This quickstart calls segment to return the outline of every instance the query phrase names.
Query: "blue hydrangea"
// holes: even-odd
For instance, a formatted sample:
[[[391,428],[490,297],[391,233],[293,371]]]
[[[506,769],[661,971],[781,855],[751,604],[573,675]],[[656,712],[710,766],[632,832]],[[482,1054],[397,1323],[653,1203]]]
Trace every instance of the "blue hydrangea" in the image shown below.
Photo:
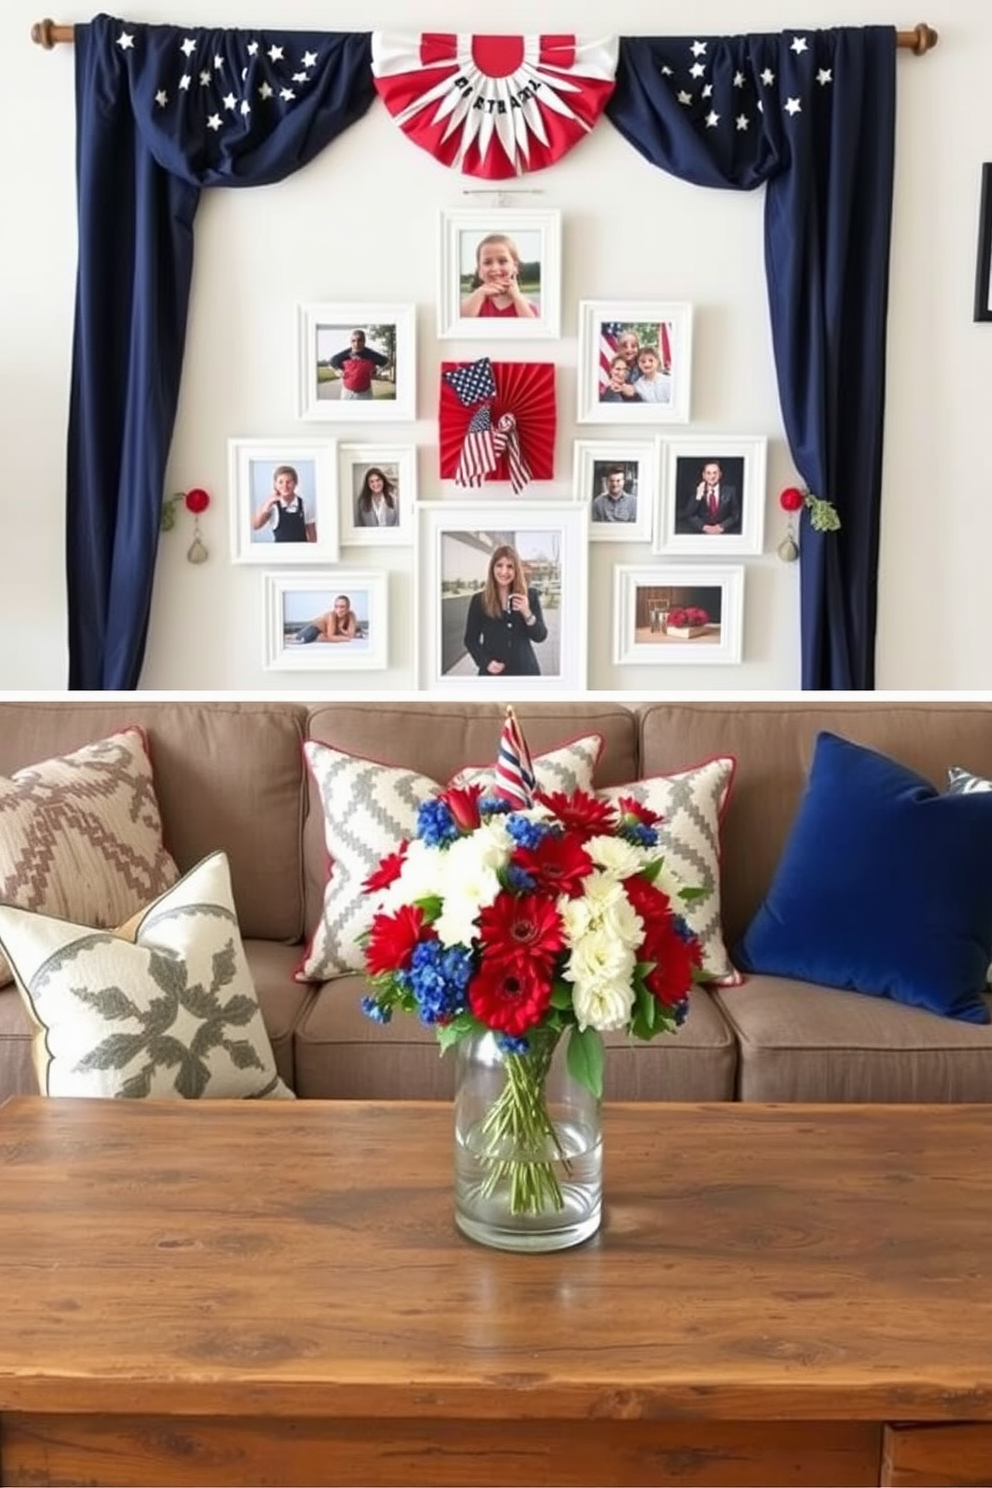
[[[695,939],[695,934],[688,924],[683,915],[675,914],[672,918],[672,927],[675,932],[683,941],[688,943]]]
[[[404,977],[417,1002],[417,1010],[422,1022],[429,1025],[450,1021],[464,1011],[466,1004],[466,989],[472,973],[471,954],[463,947],[444,947],[436,938],[417,943]]]
[[[494,796],[482,796],[477,803],[481,816],[508,814],[511,809],[509,802],[503,798]]]
[[[685,1023],[689,1010],[689,1002],[688,998],[684,998],[674,1006],[673,1011],[676,1027],[680,1027]]]
[[[507,1055],[526,1055],[529,1051],[529,1045],[526,1037],[517,1037],[506,1034],[498,1034],[496,1042],[501,1052]]]
[[[519,894],[532,892],[536,886],[536,879],[516,864],[510,863],[505,872],[506,884],[511,891]]]
[[[373,1021],[385,1025],[392,1021],[392,1008],[381,1005],[373,996],[367,996],[361,999],[360,1007],[362,1012]]]
[[[430,798],[422,803],[418,809],[415,834],[429,846],[441,847],[455,840],[459,835],[452,813],[446,803],[436,798]]]
[[[657,829],[645,823],[635,820],[624,820],[617,831],[619,836],[636,846],[649,847],[656,845],[658,841],[658,834]]]
[[[514,841],[524,848],[535,849],[548,832],[548,827],[540,822],[534,821],[522,815],[514,813],[507,818],[507,830]]]

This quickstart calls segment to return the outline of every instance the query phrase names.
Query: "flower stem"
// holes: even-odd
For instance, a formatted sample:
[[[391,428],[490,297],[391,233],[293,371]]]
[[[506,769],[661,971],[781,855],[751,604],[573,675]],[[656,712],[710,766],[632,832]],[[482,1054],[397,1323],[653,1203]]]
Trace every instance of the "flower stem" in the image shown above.
[[[503,1089],[479,1127],[489,1149],[482,1155],[488,1171],[481,1190],[485,1197],[492,1197],[501,1185],[508,1184],[511,1214],[539,1215],[549,1209],[563,1210],[564,1201],[554,1164],[558,1160],[567,1174],[571,1167],[551,1118],[546,1101],[545,1082],[558,1040],[557,1034],[539,1041],[532,1034],[532,1044],[526,1053],[504,1055],[506,1079]],[[547,1157],[550,1143],[555,1156]]]

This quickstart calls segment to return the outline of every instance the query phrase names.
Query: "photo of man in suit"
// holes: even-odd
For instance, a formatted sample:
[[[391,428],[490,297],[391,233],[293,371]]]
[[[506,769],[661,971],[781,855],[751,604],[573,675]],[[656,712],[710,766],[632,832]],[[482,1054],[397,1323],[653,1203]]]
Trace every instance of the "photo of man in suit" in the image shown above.
[[[676,518],[676,531],[683,534],[694,533],[716,535],[740,534],[742,529],[741,491],[743,472],[743,459],[727,460],[727,471],[717,460],[707,460],[697,472],[697,467],[684,471],[680,467],[677,481],[678,499]]]

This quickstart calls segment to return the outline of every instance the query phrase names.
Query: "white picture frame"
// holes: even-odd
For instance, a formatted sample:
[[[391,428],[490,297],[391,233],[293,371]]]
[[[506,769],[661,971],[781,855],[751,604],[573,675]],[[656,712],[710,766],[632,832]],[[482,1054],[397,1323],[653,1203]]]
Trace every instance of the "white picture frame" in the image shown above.
[[[617,439],[598,441],[576,440],[573,445],[573,498],[589,510],[589,542],[651,542],[654,534],[659,472],[659,445],[657,440]],[[621,494],[617,499],[625,516],[620,520],[613,520],[609,515],[614,497],[611,493],[619,486]],[[634,516],[628,515],[632,497],[634,505]]]
[[[301,438],[295,435],[280,439],[231,438],[228,442],[228,470],[231,561],[237,564],[291,565],[335,563],[339,556],[338,494],[335,440]],[[283,496],[294,493],[289,503],[275,501],[277,481]],[[263,514],[270,503],[274,509],[267,521]],[[291,477],[286,472],[296,473],[295,485],[286,486]],[[278,526],[291,536],[278,539]]]
[[[408,445],[340,442],[338,446],[338,480],[341,546],[411,546],[414,542],[417,493],[417,469],[416,446]],[[386,524],[381,526],[370,509],[369,500],[376,474],[384,481]]]
[[[618,565],[614,567],[614,636],[613,659],[615,665],[736,665],[742,661],[744,565],[692,565],[673,563],[640,566]],[[708,618],[704,625],[683,624],[671,625],[668,618],[676,611],[702,608]]]
[[[763,436],[697,435],[668,438],[663,442],[661,494],[653,547],[654,552],[712,557],[730,555],[759,555],[763,552],[767,485],[767,438]],[[706,481],[718,476],[711,497]],[[715,510],[706,509],[711,500]]]
[[[342,568],[302,573],[268,572],[264,574],[264,628],[263,665],[270,670],[298,671],[385,670],[388,658],[388,573],[381,571]],[[333,611],[338,598],[345,598],[358,623],[358,632],[353,638],[335,641],[321,635],[306,641],[300,639],[308,624]]]
[[[483,340],[489,342],[559,337],[561,320],[561,214],[556,210],[497,208],[451,209],[441,212],[440,227],[437,333],[439,339]],[[481,283],[477,272],[480,247],[488,238],[502,238],[509,246],[508,258],[520,268],[520,291],[536,314],[532,316],[465,313]]]
[[[415,308],[412,304],[335,302],[297,305],[298,406],[300,419],[357,423],[410,421],[416,417],[416,347]],[[386,360],[372,367],[368,388],[356,388],[353,397],[343,385],[342,370],[345,360],[369,361],[356,353],[366,351]],[[362,336],[361,345],[353,338]]]
[[[654,425],[687,423],[690,417],[692,362],[692,305],[686,302],[650,301],[581,301],[579,307],[578,424]],[[612,359],[632,336],[637,345],[622,383],[624,392],[607,385],[605,378]],[[657,393],[649,399],[636,393],[637,383],[643,375],[647,387],[648,373]],[[640,368],[639,355],[654,348],[656,366]]]
[[[588,546],[586,509],[558,501],[498,502],[422,501],[418,506],[418,629],[419,685],[433,693],[498,697],[502,686],[516,696],[585,689]],[[536,589],[541,623],[548,633],[531,646],[541,671],[538,675],[515,670],[483,675],[464,642],[473,596],[483,591],[485,576],[496,550],[505,545],[517,550],[524,564],[528,599]]]

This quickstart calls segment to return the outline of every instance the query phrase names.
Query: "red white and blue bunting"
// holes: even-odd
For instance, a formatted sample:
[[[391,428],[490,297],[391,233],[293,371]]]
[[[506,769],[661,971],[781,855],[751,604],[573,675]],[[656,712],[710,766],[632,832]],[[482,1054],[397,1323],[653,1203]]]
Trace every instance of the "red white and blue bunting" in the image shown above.
[[[496,180],[550,167],[589,133],[598,120],[614,88],[618,54],[618,37],[584,40],[573,35],[476,35],[465,33],[426,33],[415,35],[373,32],[372,67],[377,92],[404,133],[443,164],[467,175]]]

